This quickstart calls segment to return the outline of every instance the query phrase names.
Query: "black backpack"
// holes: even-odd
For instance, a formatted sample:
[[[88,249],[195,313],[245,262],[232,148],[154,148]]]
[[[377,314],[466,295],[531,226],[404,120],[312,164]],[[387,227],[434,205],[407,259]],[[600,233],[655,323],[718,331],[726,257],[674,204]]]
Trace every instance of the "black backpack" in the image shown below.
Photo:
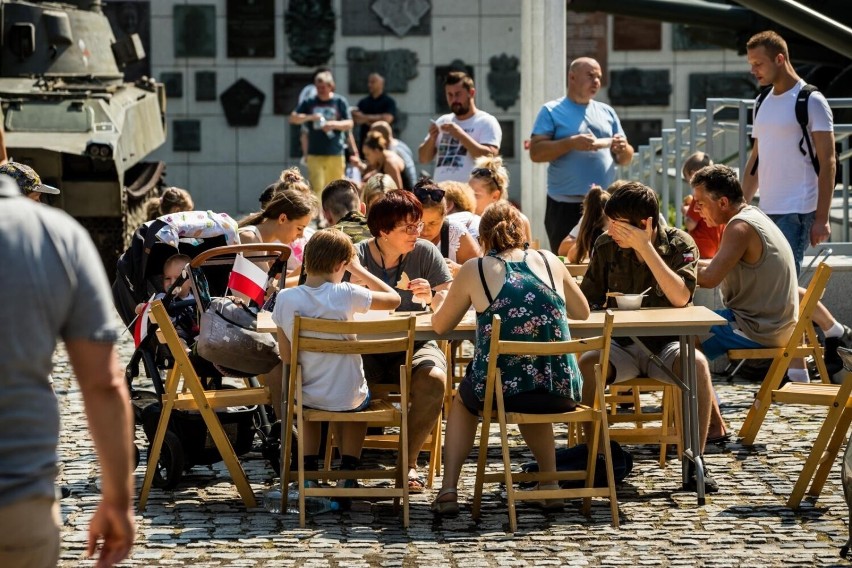
[[[815,171],[818,177],[820,170],[820,166],[819,161],[812,146],[809,134],[807,129],[808,119],[808,101],[812,93],[819,91],[814,85],[806,84],[801,89],[797,96],[795,104],[795,113],[797,121],[802,130],[802,137],[799,142],[799,151],[804,155],[808,155]],[[762,90],[756,98],[755,103],[754,115],[755,119],[762,103],[773,89],[771,85]],[[750,175],[756,175],[759,159],[759,154],[755,160]],[[805,144],[807,147],[807,154],[804,148]]]

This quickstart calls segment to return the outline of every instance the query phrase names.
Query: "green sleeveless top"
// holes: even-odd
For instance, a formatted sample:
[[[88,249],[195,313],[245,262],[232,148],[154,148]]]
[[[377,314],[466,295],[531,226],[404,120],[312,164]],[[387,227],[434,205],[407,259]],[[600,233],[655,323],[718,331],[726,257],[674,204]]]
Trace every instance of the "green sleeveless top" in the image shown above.
[[[484,400],[487,369],[489,358],[492,316],[498,314],[502,318],[501,339],[519,341],[562,341],[571,339],[567,321],[567,314],[564,300],[557,294],[549,264],[541,252],[550,277],[550,288],[526,264],[526,251],[523,260],[518,262],[503,261],[506,271],[505,282],[496,298],[492,298],[487,286],[482,269],[482,259],[479,259],[480,279],[491,306],[477,315],[477,325],[474,357],[467,370],[467,375],[479,400]],[[498,363],[501,373],[504,398],[526,392],[543,391],[579,402],[581,397],[583,379],[574,356],[570,355],[543,357],[501,355]]]

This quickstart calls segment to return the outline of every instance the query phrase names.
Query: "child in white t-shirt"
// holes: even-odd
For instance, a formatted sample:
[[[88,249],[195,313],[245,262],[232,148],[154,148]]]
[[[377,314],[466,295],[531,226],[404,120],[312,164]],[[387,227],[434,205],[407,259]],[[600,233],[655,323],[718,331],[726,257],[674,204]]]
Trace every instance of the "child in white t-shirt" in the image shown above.
[[[279,350],[283,362],[292,364],[289,357],[293,324],[297,311],[301,316],[337,320],[351,320],[356,312],[362,313],[372,309],[394,310],[400,304],[400,297],[395,290],[361,266],[350,238],[338,229],[331,228],[317,231],[305,246],[304,263],[307,279],[304,285],[282,290],[278,295],[272,317],[278,328]],[[360,355],[313,353],[299,353],[298,364],[302,367],[303,406],[330,411],[359,411],[369,406],[369,394]],[[337,425],[333,433],[342,453],[341,469],[356,470],[368,424],[354,424]],[[306,471],[316,471],[318,466],[320,438],[320,423],[307,423],[303,435]],[[342,281],[346,272],[365,284],[366,288]],[[344,334],[336,334],[332,338],[349,339]]]

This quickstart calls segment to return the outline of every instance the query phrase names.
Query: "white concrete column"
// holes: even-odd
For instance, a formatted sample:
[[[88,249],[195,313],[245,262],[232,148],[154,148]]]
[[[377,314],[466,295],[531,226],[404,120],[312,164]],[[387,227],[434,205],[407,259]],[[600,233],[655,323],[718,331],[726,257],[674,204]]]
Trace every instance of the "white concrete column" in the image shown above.
[[[522,2],[521,31],[522,40],[521,57],[521,109],[520,124],[521,140],[528,140],[536,117],[543,103],[564,95],[566,91],[566,0],[536,0]],[[530,219],[534,239],[538,239],[543,249],[549,246],[544,226],[544,218],[546,202],[546,164],[532,164],[527,151],[522,149],[521,163],[521,208]]]

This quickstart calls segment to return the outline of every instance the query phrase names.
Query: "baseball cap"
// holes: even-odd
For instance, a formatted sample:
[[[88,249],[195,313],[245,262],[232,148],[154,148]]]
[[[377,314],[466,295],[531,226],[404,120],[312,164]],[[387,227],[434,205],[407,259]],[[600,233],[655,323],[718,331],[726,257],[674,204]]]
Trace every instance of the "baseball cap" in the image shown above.
[[[59,189],[42,183],[39,175],[30,167],[21,163],[10,161],[0,166],[0,174],[4,174],[14,179],[17,183],[22,193],[26,195],[33,192],[37,192],[56,195],[60,193]]]

